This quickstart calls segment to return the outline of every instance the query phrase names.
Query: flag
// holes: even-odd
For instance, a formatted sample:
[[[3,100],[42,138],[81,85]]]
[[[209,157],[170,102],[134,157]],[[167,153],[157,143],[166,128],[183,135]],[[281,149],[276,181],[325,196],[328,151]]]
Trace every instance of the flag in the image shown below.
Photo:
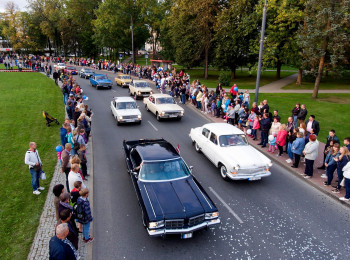
[[[180,149],[179,144],[177,144],[176,149],[177,152],[180,156]]]

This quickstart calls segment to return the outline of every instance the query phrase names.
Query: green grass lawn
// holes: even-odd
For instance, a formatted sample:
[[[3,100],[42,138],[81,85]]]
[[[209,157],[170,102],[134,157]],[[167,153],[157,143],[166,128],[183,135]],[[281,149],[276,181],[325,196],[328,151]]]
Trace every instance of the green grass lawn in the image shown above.
[[[138,64],[142,66],[146,66],[146,62],[145,55],[140,55],[134,58],[136,58],[136,64]],[[149,54],[149,58],[147,60],[147,66],[151,65],[151,60],[150,62],[151,58]]]
[[[329,75],[327,78],[323,78],[320,85],[319,89],[329,90],[336,89],[350,89],[350,71],[348,71],[344,73],[343,77]],[[285,89],[314,89],[314,87],[315,81],[312,81],[304,80],[300,86],[296,85],[295,82],[292,83],[282,88]]]
[[[0,69],[5,69],[5,68],[4,64],[0,64]],[[13,69],[18,69],[18,67],[17,66],[13,66]]]
[[[64,112],[63,103],[60,91],[53,81],[38,73],[8,73],[2,72],[0,76],[0,138],[2,142],[0,149],[1,158],[0,163],[0,196],[1,200],[0,209],[0,235],[1,239],[0,248],[0,259],[26,259],[35,234],[46,197],[49,186],[57,160],[55,146],[60,143],[59,126],[53,125],[48,128],[45,124],[45,120],[42,115],[42,110],[46,110],[51,115],[57,118],[61,124],[64,119]],[[47,188],[38,196],[32,194],[31,179],[28,166],[24,164],[24,157],[30,141],[35,141],[38,146],[39,153],[43,163],[43,169],[46,173],[48,179],[41,182],[41,186]]]
[[[308,116],[312,114],[316,116],[316,120],[320,122],[320,127],[319,140],[324,143],[330,129],[336,129],[336,134],[340,139],[342,144],[343,138],[350,136],[349,128],[350,129],[349,113],[350,105],[350,94],[319,94],[319,99],[313,99],[310,94],[259,94],[259,102],[265,99],[267,99],[271,110],[276,109],[279,111],[282,123],[286,123],[289,116],[291,116],[291,111],[297,102],[305,104],[308,111]],[[254,101],[254,94],[251,94],[251,100]]]
[[[217,70],[209,70],[209,75],[207,80],[204,79],[203,74],[203,69],[191,69],[189,70],[185,70],[183,71],[189,73],[191,82],[194,80],[199,79],[200,83],[205,85],[210,88],[216,88],[219,82],[218,78],[221,72]],[[256,85],[256,73],[254,72],[250,75],[248,71],[244,70],[236,70],[236,79],[232,80],[230,85],[225,87],[231,87],[235,83],[241,89],[254,89]],[[277,80],[275,76],[277,72],[273,71],[263,71],[261,75],[260,86],[263,86]],[[281,72],[281,78],[286,77],[296,73],[288,71],[286,72]],[[179,71],[181,69],[176,69]]]

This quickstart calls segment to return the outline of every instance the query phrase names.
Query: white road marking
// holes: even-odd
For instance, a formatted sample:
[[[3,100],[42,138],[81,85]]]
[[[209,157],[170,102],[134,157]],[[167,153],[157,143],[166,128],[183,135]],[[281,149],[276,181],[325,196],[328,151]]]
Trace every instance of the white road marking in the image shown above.
[[[210,190],[220,201],[227,209],[238,221],[241,224],[243,224],[243,222],[239,216],[235,213],[223,199],[217,194],[213,188],[209,187]]]
[[[118,92],[116,91],[112,89],[113,92]]]
[[[157,132],[158,130],[149,120],[148,122]]]

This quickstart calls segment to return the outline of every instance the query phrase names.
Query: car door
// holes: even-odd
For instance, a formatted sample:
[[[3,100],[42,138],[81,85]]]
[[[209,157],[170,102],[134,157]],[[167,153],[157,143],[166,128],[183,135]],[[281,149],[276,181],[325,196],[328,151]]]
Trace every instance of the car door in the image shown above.
[[[210,135],[210,130],[204,127],[203,127],[200,134],[197,136],[196,140],[195,140],[204,154],[206,154],[205,151],[205,147],[208,145],[209,139],[208,139]]]
[[[132,96],[134,92],[134,88],[133,84],[129,84],[129,91]]]
[[[156,99],[152,96],[150,96],[148,102],[149,100],[148,105],[149,103],[149,109],[152,113],[156,114],[156,108],[155,101]]]
[[[115,100],[113,100],[111,105],[111,109],[114,117],[116,118],[117,116],[116,104],[117,104]]]
[[[207,140],[205,144],[202,149],[202,151],[207,157],[210,160],[215,164],[216,160],[215,161],[216,156],[216,152],[218,145],[218,136],[213,132],[211,132],[208,139]]]

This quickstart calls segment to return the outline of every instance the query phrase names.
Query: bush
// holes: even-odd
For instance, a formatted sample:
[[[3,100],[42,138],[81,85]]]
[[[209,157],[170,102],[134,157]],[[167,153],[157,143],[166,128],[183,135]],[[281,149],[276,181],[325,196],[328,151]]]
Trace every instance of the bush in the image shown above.
[[[230,86],[231,77],[231,73],[226,71],[226,72],[224,71],[222,72],[221,72],[219,77],[219,81],[222,85],[223,86]]]

